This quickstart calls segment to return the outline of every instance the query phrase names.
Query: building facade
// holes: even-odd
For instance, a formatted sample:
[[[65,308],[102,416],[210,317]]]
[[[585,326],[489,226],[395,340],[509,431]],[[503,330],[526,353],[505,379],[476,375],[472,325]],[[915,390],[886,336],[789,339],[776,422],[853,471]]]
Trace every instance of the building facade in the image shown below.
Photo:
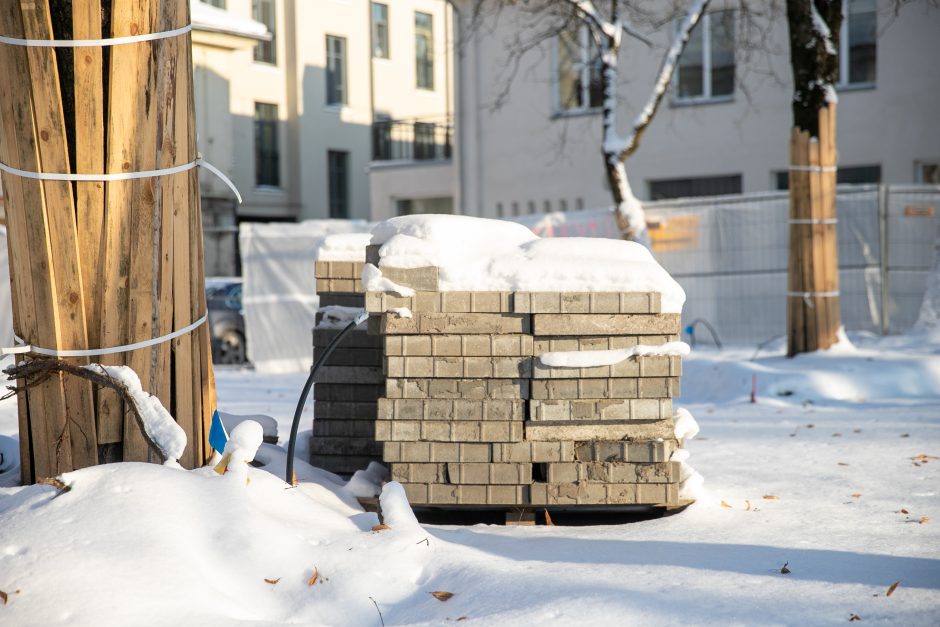
[[[216,0],[194,3],[194,58],[200,148],[207,158],[230,174],[245,200],[235,211],[236,220],[371,219],[378,213],[370,196],[369,172],[373,163],[429,158],[435,139],[450,133],[449,119],[453,103],[450,66],[451,10],[444,0],[398,0],[377,3],[366,0]],[[209,9],[219,20],[242,24],[241,46],[229,37],[224,48],[212,28],[195,20],[196,13],[207,14]],[[206,175],[203,180],[204,202],[209,208],[231,196],[219,182]],[[260,24],[268,34],[263,38],[252,32],[248,24]]]
[[[596,52],[582,30],[547,38],[527,53],[516,68],[508,52],[531,32],[531,19],[508,6],[497,18],[470,25],[474,2],[458,0],[461,48],[456,72],[457,116],[455,197],[461,213],[498,217],[609,206],[611,201],[600,153],[602,132],[600,78],[592,61]],[[643,200],[786,189],[792,91],[786,18],[779,3],[767,3],[763,14],[741,14],[740,3],[715,1],[695,31],[666,98],[626,168],[635,194]],[[940,125],[936,121],[936,103],[940,101],[940,75],[933,66],[940,53],[940,10],[925,3],[901,7],[886,0],[848,0],[843,28],[838,108],[839,181],[847,183],[940,183]],[[664,14],[662,27],[650,33],[651,46],[625,36],[620,60],[619,121],[627,125],[646,103],[676,23]]]

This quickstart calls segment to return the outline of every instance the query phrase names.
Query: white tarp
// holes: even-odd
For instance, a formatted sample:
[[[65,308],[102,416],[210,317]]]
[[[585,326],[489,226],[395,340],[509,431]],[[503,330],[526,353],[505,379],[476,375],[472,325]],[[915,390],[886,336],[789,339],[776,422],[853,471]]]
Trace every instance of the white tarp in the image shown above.
[[[372,225],[363,221],[335,220],[312,220],[299,223],[241,223],[239,234],[243,280],[243,302],[248,358],[258,371],[272,373],[304,372],[310,369],[312,361],[312,330],[319,301],[315,288],[315,262],[318,249],[327,235],[338,233],[368,232]]]
[[[7,241],[7,232],[5,226],[0,225],[0,346],[5,347],[13,347],[13,340],[12,304]]]

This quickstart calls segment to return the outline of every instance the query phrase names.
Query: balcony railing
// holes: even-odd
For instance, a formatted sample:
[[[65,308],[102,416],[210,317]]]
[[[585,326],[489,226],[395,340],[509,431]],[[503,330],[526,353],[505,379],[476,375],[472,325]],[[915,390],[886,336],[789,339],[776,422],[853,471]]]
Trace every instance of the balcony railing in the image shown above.
[[[376,121],[372,126],[373,161],[391,161],[395,160],[416,161],[449,160],[452,154],[453,134],[453,125],[449,117],[441,119],[423,119]]]

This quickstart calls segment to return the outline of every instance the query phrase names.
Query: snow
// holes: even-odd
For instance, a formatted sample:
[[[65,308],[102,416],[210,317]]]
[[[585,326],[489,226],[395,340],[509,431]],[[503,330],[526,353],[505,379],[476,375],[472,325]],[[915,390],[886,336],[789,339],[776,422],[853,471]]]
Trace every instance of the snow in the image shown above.
[[[382,275],[381,270],[372,264],[368,263],[364,265],[361,277],[363,285],[364,291],[380,291],[394,294],[401,297],[413,296],[415,292],[412,288],[400,285],[394,282]]]
[[[822,39],[826,53],[833,56],[837,55],[837,51],[833,43],[831,30],[819,12],[816,6],[811,1],[810,5],[813,28],[814,32]]]
[[[370,233],[340,233],[326,236],[316,252],[316,261],[361,262],[365,261],[365,249],[369,245],[371,237]]]
[[[680,440],[689,440],[695,437],[700,432],[700,427],[690,412],[684,408],[677,408],[675,415],[675,437]]]
[[[211,31],[243,36],[251,39],[268,40],[272,37],[263,23],[236,15],[224,9],[213,6],[199,0],[195,0],[190,3],[191,9],[191,20],[194,28],[198,30]]]
[[[158,398],[143,390],[138,376],[134,370],[126,366],[108,366],[97,364],[88,364],[85,368],[89,370],[107,375],[123,384],[133,399],[147,435],[161,451],[167,465],[175,465],[184,452],[187,442],[186,434],[164,407]]]
[[[148,464],[111,464],[65,474],[66,493],[44,485],[0,489],[0,588],[9,598],[0,608],[0,623],[14,625],[194,624],[207,625],[440,625],[465,617],[468,624],[512,626],[586,624],[786,624],[839,625],[857,613],[864,624],[935,625],[940,605],[940,459],[940,414],[940,350],[917,337],[880,338],[852,333],[853,350],[824,351],[787,360],[782,343],[765,348],[755,359],[753,349],[695,350],[683,360],[682,405],[698,418],[702,433],[672,458],[682,464],[683,491],[696,489],[699,501],[681,514],[628,523],[628,516],[597,517],[593,526],[566,526],[554,511],[556,526],[418,525],[394,482],[380,492],[387,529],[373,532],[378,516],[362,511],[341,479],[297,460],[298,488],[283,483],[283,448],[263,443],[257,457],[264,467],[246,469],[250,483],[231,481],[208,468],[185,472]],[[271,414],[285,434],[304,378],[218,368],[219,409],[236,414]],[[0,403],[0,442],[12,441],[18,431],[15,400]],[[758,374],[757,403],[750,403],[751,376]],[[454,593],[446,603],[431,597],[432,590]],[[901,582],[889,598],[888,586]]]
[[[391,308],[386,311],[392,314],[399,318],[406,318],[408,319],[413,318],[413,313],[410,308],[404,307],[398,308]]]
[[[380,289],[381,282],[389,279],[376,273],[383,267],[412,268],[435,266],[439,268],[439,287],[441,291],[543,291],[662,292],[662,312],[679,313],[685,298],[684,291],[655,260],[645,247],[635,242],[589,238],[540,238],[519,223],[462,216],[440,215],[417,215],[398,217],[378,224],[373,231],[372,243],[381,245],[379,268],[366,264],[362,277],[366,290]]]
[[[638,356],[669,355],[681,356],[688,355],[690,351],[689,345],[683,342],[669,342],[658,346],[640,345],[628,348],[608,350],[574,351],[559,351],[543,353],[538,359],[546,366],[556,368],[585,368],[614,365],[631,358]]]

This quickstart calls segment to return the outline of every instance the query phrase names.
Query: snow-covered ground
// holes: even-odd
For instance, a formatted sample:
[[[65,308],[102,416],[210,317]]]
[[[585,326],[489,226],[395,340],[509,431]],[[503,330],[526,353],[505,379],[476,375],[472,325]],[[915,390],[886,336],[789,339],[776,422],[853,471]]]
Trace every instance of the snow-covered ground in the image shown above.
[[[760,352],[695,350],[684,362],[681,405],[691,410],[702,427],[699,437],[689,442],[690,462],[705,478],[704,497],[681,514],[631,524],[584,527],[418,526],[392,486],[383,496],[389,529],[372,532],[376,517],[361,511],[345,489],[328,474],[300,465],[301,488],[290,489],[276,476],[258,469],[221,476],[208,469],[188,472],[153,465],[123,464],[86,469],[62,477],[70,489],[62,494],[50,485],[0,489],[0,592],[0,625],[174,625],[289,624],[366,625],[475,623],[493,625],[578,624],[844,624],[857,615],[863,624],[936,625],[940,614],[940,459],[940,363],[940,347],[923,339],[853,336],[854,345],[788,361],[774,345]],[[268,413],[276,418],[284,439],[304,376],[262,376],[246,369],[217,372],[221,409],[234,413]],[[0,405],[0,451],[15,451],[16,407],[9,400]],[[278,448],[265,444],[261,453],[275,472],[284,468]],[[749,402],[755,374],[757,403]],[[453,592],[445,602],[430,593]],[[302,428],[309,429],[309,405]]]

